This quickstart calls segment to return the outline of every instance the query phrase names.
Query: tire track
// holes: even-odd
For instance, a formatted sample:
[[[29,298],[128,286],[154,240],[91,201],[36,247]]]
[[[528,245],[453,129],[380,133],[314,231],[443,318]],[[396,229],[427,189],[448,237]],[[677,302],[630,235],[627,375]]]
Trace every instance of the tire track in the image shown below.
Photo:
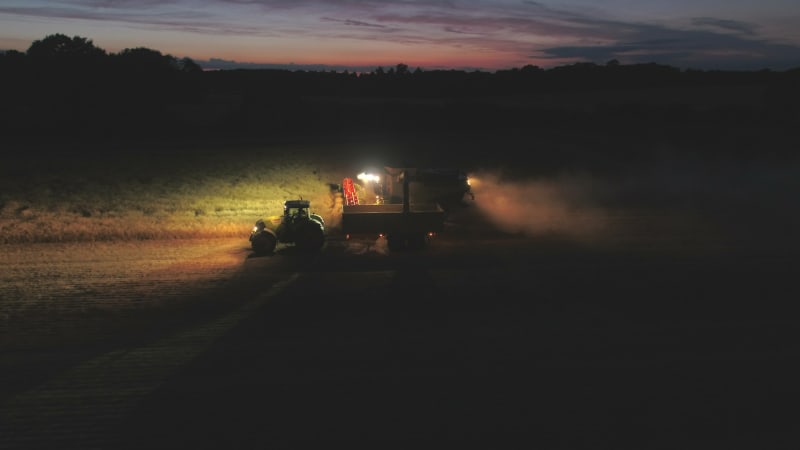
[[[210,345],[258,308],[262,307],[296,281],[300,275],[295,272],[285,280],[277,282],[266,292],[232,312],[207,324],[175,334],[144,346],[112,351],[78,365],[56,378],[10,399],[1,409],[0,448],[60,448],[100,449],[112,447],[114,439],[112,432],[122,418],[145,396],[160,386],[170,375],[196,357]]]
[[[118,335],[125,329],[137,333],[152,328],[154,319],[163,320],[183,305],[207,293],[222,289],[241,276],[245,254],[238,239],[209,240],[68,244],[37,244],[29,246],[4,246],[0,256],[0,351],[26,351],[79,342],[102,341],[111,334]],[[227,301],[218,303],[219,308],[227,308],[224,303],[240,303]]]

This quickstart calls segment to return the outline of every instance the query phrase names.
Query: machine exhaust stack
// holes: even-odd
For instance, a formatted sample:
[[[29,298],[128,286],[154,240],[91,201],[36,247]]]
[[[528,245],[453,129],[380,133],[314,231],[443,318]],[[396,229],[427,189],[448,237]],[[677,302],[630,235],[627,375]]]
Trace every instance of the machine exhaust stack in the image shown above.
[[[403,213],[408,214],[410,210],[409,189],[409,175],[408,170],[404,170],[403,173]]]

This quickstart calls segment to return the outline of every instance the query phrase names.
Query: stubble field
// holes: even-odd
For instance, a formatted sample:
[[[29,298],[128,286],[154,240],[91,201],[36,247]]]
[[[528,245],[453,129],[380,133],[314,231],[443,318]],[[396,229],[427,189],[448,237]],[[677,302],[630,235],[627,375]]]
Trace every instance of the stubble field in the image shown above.
[[[426,365],[439,360],[444,372],[470,387],[491,377],[477,394],[481,411],[499,411],[491,386],[516,379],[504,392],[509,400],[525,392],[520,412],[538,395],[561,410],[554,420],[542,409],[537,417],[569,437],[571,410],[555,393],[569,393],[574,402],[595,398],[578,418],[583,426],[601,423],[622,434],[622,423],[640,423],[642,435],[666,432],[674,442],[740,424],[742,431],[714,437],[727,442],[742,434],[753,440],[765,420],[749,427],[738,422],[758,416],[753,407],[783,404],[781,399],[762,400],[756,365],[780,370],[797,353],[790,278],[796,267],[800,165],[792,152],[793,138],[744,129],[740,135],[654,141],[651,135],[621,141],[616,133],[574,136],[564,130],[545,135],[485,135],[328,143],[320,140],[250,143],[145,143],[106,148],[106,157],[82,148],[20,147],[20,157],[3,166],[0,269],[1,401],[18,431],[8,442],[21,442],[40,425],[54,440],[84,446],[86,438],[54,423],[86,426],[89,439],[111,431],[100,419],[126,415],[146,395],[156,404],[213,381],[221,396],[204,407],[233,414],[219,420],[225,439],[253,420],[253,400],[275,395],[259,374],[270,374],[313,402],[307,392],[333,393],[324,387],[343,378],[361,387],[361,362],[397,367],[375,379],[381,384],[424,387],[412,398],[422,401],[439,379]],[[427,254],[391,256],[379,242],[345,242],[336,234],[337,213],[329,185],[369,167],[415,163],[463,167],[472,175],[476,202],[448,216],[447,228]],[[307,259],[285,251],[268,258],[251,258],[247,236],[256,218],[279,213],[282,201],[304,196],[329,224],[329,243],[320,258]],[[178,442],[189,437],[201,443],[212,424],[187,434],[173,424],[213,417],[187,411],[168,420],[146,410],[132,425],[155,420]],[[176,371],[195,358],[215,351],[250,369],[249,385],[227,366],[208,363],[214,378],[203,370]],[[276,296],[275,308],[264,308],[269,288],[289,279],[309,284],[304,294]],[[540,390],[519,374],[538,376],[531,366],[544,370],[553,363],[555,391]],[[501,428],[507,419],[524,434],[526,417],[507,411],[496,419],[479,412],[474,416]],[[648,395],[659,408],[640,419],[634,409],[614,410],[616,402],[637,406]],[[630,366],[648,368],[634,389],[621,384]],[[236,342],[235,325],[251,315],[252,336]],[[784,373],[768,393],[795,398]],[[749,368],[717,386],[711,380],[739,363]],[[350,359],[317,354],[321,342],[353,355]],[[671,424],[712,424],[709,432],[683,429],[672,436]],[[326,361],[343,370],[321,381],[316,378]],[[728,390],[741,381],[748,382],[741,406]],[[684,400],[693,402],[698,413],[675,420]],[[357,404],[373,404],[368,392],[353,387]],[[66,395],[79,395],[86,406],[77,414]],[[783,439],[786,426],[772,426],[772,442]],[[215,407],[231,400],[245,405],[233,411]],[[434,304],[417,290],[442,294]],[[382,342],[398,353],[384,361]],[[289,376],[275,375],[273,363],[283,364]],[[293,370],[313,375],[299,385]],[[724,400],[702,398],[708,387]],[[586,382],[581,392],[562,380]],[[228,333],[236,346],[215,342]],[[386,293],[385,302],[375,301],[373,289]],[[673,383],[662,392],[648,382]],[[459,394],[453,404],[468,402],[471,397]],[[467,361],[478,373],[458,369]],[[608,379],[594,377],[612,366]],[[458,412],[443,404],[444,417]],[[589,366],[585,378],[574,371]],[[718,417],[718,408],[735,411]],[[273,359],[252,357],[263,351]],[[670,369],[683,379],[674,383]],[[182,401],[169,404],[181,412]],[[183,378],[201,377],[194,385]],[[412,415],[397,423],[412,424]]]
[[[626,247],[647,251],[680,253],[733,252],[768,255],[792,253],[797,247],[798,214],[793,202],[800,191],[800,165],[790,151],[792,138],[747,129],[742,136],[695,137],[682,148],[677,142],[648,142],[645,135],[627,141],[605,134],[596,139],[553,132],[545,136],[436,136],[432,139],[326,141],[314,139],[279,142],[153,142],[63,147],[53,144],[18,148],[14,159],[3,165],[0,180],[0,228],[1,252],[0,321],[16,342],[23,317],[58,314],[101,317],[111,311],[149,308],[168,292],[234,271],[240,262],[225,252],[233,248],[246,249],[248,232],[257,218],[280,213],[283,200],[302,197],[311,200],[312,208],[325,219],[329,234],[336,235],[339,217],[330,185],[369,167],[421,163],[460,167],[470,173],[476,198],[474,205],[494,232],[479,224],[460,224],[461,228],[473,227],[475,235],[496,232],[542,239],[561,239],[596,248]],[[726,154],[725,147],[737,144],[736,153]]]

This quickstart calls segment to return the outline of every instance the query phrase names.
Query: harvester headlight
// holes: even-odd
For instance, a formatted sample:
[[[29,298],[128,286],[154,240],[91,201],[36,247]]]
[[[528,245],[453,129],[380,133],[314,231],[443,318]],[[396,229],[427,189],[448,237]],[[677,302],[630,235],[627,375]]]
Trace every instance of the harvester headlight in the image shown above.
[[[372,181],[378,183],[380,182],[380,176],[372,174],[368,174],[363,172],[361,174],[357,175],[357,179],[362,180],[360,181],[368,182]]]

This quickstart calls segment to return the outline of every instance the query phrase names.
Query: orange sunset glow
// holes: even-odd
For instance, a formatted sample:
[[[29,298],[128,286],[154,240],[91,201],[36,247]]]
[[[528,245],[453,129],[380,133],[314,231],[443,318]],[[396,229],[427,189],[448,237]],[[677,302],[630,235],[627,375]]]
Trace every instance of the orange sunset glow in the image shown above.
[[[783,69],[797,65],[800,35],[789,18],[800,16],[800,9],[795,2],[785,0],[692,2],[681,0],[668,3],[638,2],[633,9],[626,1],[497,1],[479,0],[448,2],[418,1],[385,1],[327,2],[319,0],[289,1],[265,0],[243,2],[230,0],[145,2],[127,0],[111,2],[75,0],[14,0],[0,5],[0,50],[24,51],[29,42],[52,33],[87,36],[101,47],[113,52],[136,47],[154,48],[178,57],[190,57],[206,68],[321,66],[338,70],[361,70],[400,63],[427,69],[467,69],[494,70],[527,65],[550,67],[573,62],[604,62],[615,59],[624,64],[656,62],[684,68],[717,69]]]

